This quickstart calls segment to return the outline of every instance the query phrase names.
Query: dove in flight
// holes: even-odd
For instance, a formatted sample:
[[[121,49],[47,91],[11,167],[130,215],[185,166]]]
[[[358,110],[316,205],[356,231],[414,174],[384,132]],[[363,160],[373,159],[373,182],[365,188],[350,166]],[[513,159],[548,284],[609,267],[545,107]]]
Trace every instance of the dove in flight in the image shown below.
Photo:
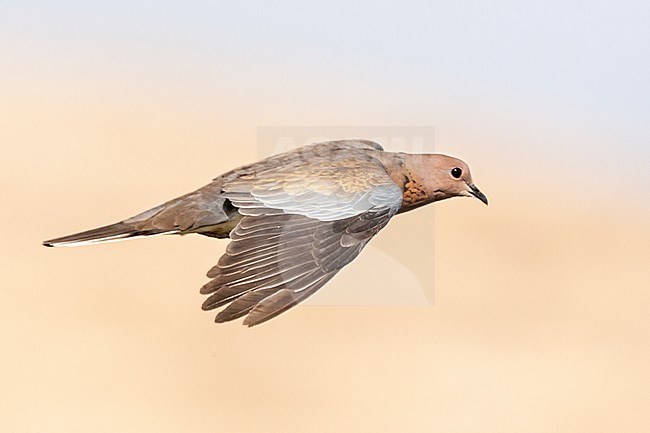
[[[217,238],[231,238],[225,253],[206,275],[212,279],[199,290],[209,296],[201,306],[205,311],[228,305],[216,315],[216,322],[226,322],[245,316],[244,325],[253,326],[266,321],[298,304],[324,285],[342,268],[355,259],[367,243],[396,215],[436,201],[458,196],[472,196],[487,204],[487,198],[474,184],[467,164],[459,159],[440,154],[414,154],[386,152],[379,144],[365,140],[342,140],[313,144],[270,157],[225,173],[199,189],[117,223],[43,242],[48,247],[80,245],[156,235],[196,233]]]

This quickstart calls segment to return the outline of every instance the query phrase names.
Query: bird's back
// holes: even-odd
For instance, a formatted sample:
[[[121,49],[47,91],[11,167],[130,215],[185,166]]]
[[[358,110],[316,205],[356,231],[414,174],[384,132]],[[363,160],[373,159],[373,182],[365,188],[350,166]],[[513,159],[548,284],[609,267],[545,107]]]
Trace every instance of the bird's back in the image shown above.
[[[198,233],[214,237],[227,237],[241,217],[238,211],[222,194],[224,186],[239,179],[250,179],[260,176],[303,176],[307,178],[328,166],[341,169],[343,161],[357,161],[373,157],[370,153],[376,153],[383,150],[379,144],[365,140],[341,140],[313,144],[288,151],[229,171],[215,178],[208,184],[190,193],[181,196],[120,222],[43,242],[47,246],[61,246],[76,245],[163,234],[177,234]]]

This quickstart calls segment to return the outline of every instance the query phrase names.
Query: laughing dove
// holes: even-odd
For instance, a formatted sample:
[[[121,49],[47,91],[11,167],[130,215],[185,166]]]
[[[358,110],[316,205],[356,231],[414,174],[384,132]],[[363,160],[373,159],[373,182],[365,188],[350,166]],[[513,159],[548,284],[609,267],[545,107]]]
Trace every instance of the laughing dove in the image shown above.
[[[374,235],[384,227],[395,214],[408,211],[429,203],[457,196],[472,196],[487,204],[487,199],[474,184],[467,164],[458,159],[440,154],[413,154],[385,152],[379,144],[363,140],[342,140],[315,144],[289,151],[225,173],[204,187],[118,223],[44,242],[44,246],[72,246],[153,235],[197,233],[211,237],[231,239],[225,253],[207,274],[211,280],[200,289],[202,294],[210,295],[203,304],[204,311],[230,304],[216,315],[216,322],[225,322],[247,315],[243,324],[253,326],[272,318],[301,302],[325,284],[342,268],[355,258]]]

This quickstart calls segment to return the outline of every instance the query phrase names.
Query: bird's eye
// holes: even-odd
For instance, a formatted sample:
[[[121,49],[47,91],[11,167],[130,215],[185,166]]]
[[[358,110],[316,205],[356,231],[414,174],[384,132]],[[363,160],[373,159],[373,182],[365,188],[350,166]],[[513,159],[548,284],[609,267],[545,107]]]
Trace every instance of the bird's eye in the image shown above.
[[[454,167],[451,171],[451,174],[454,178],[459,179],[462,175],[462,169],[458,167]]]

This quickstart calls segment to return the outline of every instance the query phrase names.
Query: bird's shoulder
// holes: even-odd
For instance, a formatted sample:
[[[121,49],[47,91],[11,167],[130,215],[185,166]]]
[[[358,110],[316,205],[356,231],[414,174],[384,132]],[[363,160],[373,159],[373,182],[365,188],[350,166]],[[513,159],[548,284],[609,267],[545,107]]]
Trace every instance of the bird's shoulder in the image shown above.
[[[292,184],[296,186],[307,183],[316,188],[327,185],[336,185],[347,191],[361,191],[366,190],[374,185],[382,185],[388,183],[390,179],[383,164],[383,148],[377,143],[367,140],[353,140],[349,139],[317,143],[301,147],[263,159],[254,163],[239,167],[214,179],[214,181],[224,185],[241,182],[254,183],[260,185],[271,182]]]
[[[367,140],[346,139],[316,143],[296,148],[238,167],[215,178],[214,181],[227,182],[242,177],[251,177],[262,173],[277,172],[284,172],[298,168],[309,170],[317,166],[324,167],[330,164],[338,164],[349,165],[351,160],[367,160],[376,156],[378,152],[384,152],[380,144]]]
[[[223,195],[239,208],[241,213],[251,212],[262,212],[261,208],[272,208],[325,220],[344,218],[378,207],[396,210],[402,199],[402,190],[390,177],[377,154],[382,152],[378,144],[364,141],[343,140],[334,142],[320,143],[294,150],[268,159],[241,170],[236,174],[222,182]]]

